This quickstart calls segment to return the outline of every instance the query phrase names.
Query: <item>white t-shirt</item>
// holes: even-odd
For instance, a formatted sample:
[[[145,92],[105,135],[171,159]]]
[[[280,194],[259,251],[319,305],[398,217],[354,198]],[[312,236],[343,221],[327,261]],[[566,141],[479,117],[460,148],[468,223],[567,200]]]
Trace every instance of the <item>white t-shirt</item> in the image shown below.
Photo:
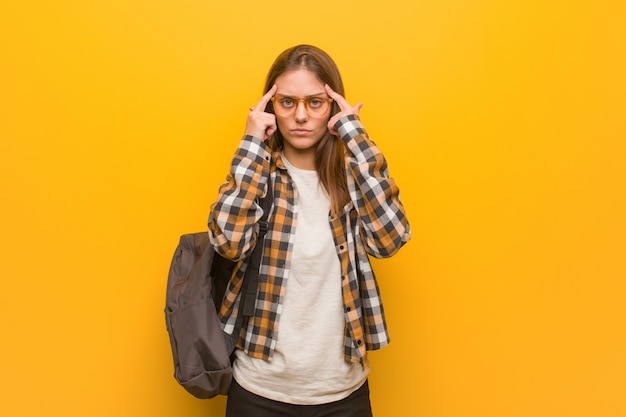
[[[350,363],[344,360],[344,338],[345,326],[339,261],[328,220],[330,202],[314,170],[303,170],[292,166],[283,155],[283,160],[295,185],[298,202],[297,222],[289,275],[278,328],[276,349],[271,361],[248,357],[243,351],[237,350],[234,366],[234,377],[243,388],[258,395],[274,400],[294,404],[321,404],[343,399],[360,387],[366,380],[369,369],[363,370],[359,363]]]

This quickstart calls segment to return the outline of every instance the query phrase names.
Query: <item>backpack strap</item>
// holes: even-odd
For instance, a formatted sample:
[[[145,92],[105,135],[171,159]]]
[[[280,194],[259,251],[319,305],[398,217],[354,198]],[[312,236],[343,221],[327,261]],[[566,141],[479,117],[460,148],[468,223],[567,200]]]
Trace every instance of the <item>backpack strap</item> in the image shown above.
[[[271,176],[267,180],[267,192],[260,202],[263,209],[263,214],[259,222],[259,228],[256,243],[251,255],[248,257],[248,263],[242,285],[242,294],[240,302],[239,312],[235,328],[239,329],[243,322],[243,316],[251,317],[254,313],[258,285],[260,265],[262,256],[264,237],[269,227],[268,220],[269,215],[273,202],[273,192]]]

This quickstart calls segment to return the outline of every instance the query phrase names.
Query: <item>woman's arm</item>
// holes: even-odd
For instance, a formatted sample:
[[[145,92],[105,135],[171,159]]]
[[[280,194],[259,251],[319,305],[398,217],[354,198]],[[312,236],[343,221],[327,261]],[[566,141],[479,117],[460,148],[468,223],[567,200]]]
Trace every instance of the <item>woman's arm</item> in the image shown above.
[[[346,146],[346,165],[355,185],[350,187],[352,202],[358,210],[362,236],[367,252],[376,257],[389,257],[396,253],[411,237],[411,233],[404,207],[399,198],[399,189],[394,179],[389,177],[387,163],[382,153],[376,145],[370,140],[357,114],[341,117],[334,126]]]
[[[258,203],[264,194],[269,175],[270,161],[270,154],[264,142],[256,137],[246,135],[242,140],[233,158],[227,181],[220,187],[217,201],[212,205],[208,223],[209,235],[216,251],[221,255],[232,260],[238,260],[248,255],[253,248],[257,233],[256,224],[264,213]]]
[[[220,187],[217,201],[212,205],[208,223],[209,235],[212,243],[218,253],[227,258],[234,260],[238,260],[248,255],[255,245],[257,235],[256,224],[263,214],[263,210],[258,203],[265,193],[270,167],[270,153],[264,141],[276,130],[276,123],[274,115],[265,112],[265,107],[276,91],[275,85],[261,99],[255,107],[250,109],[246,125],[245,134],[239,145],[231,163],[230,173],[227,177],[227,182]]]
[[[362,104],[360,103],[353,107],[339,94],[326,85],[326,93],[339,104],[340,112],[331,117],[328,124],[329,130],[343,141],[347,150],[346,155],[346,163],[349,174],[348,181],[352,202],[358,211],[362,238],[367,252],[376,257],[388,257],[396,253],[412,236],[404,208],[399,198],[399,189],[393,179],[389,177],[386,160],[378,148],[369,138],[358,116]]]

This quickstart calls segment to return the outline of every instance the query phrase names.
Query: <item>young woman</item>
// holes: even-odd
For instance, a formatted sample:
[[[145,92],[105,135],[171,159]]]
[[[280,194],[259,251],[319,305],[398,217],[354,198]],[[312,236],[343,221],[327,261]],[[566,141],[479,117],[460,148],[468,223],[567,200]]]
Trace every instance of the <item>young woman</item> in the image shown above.
[[[268,182],[272,184],[273,204],[264,243],[254,315],[245,318],[235,354],[234,377],[227,403],[226,417],[325,416],[371,416],[367,378],[369,370],[366,351],[380,348],[388,344],[388,334],[377,284],[367,254],[380,258],[392,256],[410,239],[410,230],[395,182],[388,176],[387,165],[382,153],[369,138],[358,117],[360,103],[353,107],[345,100],[343,84],[335,63],[325,52],[313,46],[299,45],[283,52],[275,61],[268,74],[263,96],[255,107],[250,108],[244,136],[234,156],[227,182],[220,187],[218,200],[212,205],[208,232],[217,252],[233,260],[243,259],[252,251],[258,230],[257,223],[263,212],[258,202],[266,193]],[[241,262],[227,289],[220,313],[224,331],[232,333],[237,314],[245,263]]]

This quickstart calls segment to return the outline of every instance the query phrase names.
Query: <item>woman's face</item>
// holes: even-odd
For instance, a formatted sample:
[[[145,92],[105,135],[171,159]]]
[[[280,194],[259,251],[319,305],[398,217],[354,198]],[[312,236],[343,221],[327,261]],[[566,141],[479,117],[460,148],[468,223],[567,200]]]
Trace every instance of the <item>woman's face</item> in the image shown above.
[[[282,116],[276,115],[277,125],[284,139],[284,147],[283,151],[288,160],[294,165],[297,161],[313,163],[316,146],[327,131],[327,124],[330,117],[330,112],[318,118],[312,117],[307,113],[304,101],[298,101],[294,112],[288,116]],[[277,88],[275,96],[285,96],[295,99],[304,99],[312,97],[328,98],[323,84],[314,73],[306,69],[298,69],[283,73],[275,81]]]

